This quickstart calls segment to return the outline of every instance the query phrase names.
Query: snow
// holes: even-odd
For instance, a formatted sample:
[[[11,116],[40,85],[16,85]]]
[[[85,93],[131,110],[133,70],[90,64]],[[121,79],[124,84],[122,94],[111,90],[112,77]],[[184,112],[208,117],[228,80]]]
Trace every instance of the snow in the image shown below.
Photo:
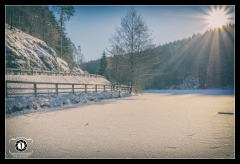
[[[6,113],[11,113],[17,111],[37,109],[46,108],[51,108],[58,107],[64,105],[74,104],[79,103],[86,103],[90,101],[94,101],[98,102],[102,99],[117,98],[119,93],[115,92],[110,92],[110,87],[111,83],[106,79],[102,77],[73,76],[66,76],[58,75],[60,76],[38,75],[5,75],[5,80],[17,81],[36,82],[64,83],[84,84],[84,85],[75,86],[74,88],[75,95],[69,94],[56,96],[55,86],[54,84],[37,84],[37,88],[42,90],[37,91],[37,97],[33,97],[33,90],[17,89],[9,89],[7,93],[29,93],[29,95],[16,97],[16,95],[9,95],[6,99]],[[8,83],[8,88],[33,88],[33,84],[13,83]],[[67,64],[63,59],[58,58],[58,61],[63,69],[67,68]],[[67,92],[71,93],[73,89],[58,89],[59,92]],[[59,85],[59,88],[70,88],[73,86],[65,85]],[[85,90],[85,84],[94,84],[94,85],[87,85],[87,91],[92,93],[86,93],[88,94],[83,93]],[[96,83],[98,86],[98,91],[103,93],[94,93]],[[98,85],[106,85],[105,89],[109,92],[103,92],[103,87]],[[74,68],[79,73],[84,72],[79,68]],[[122,92],[121,96],[130,96],[127,94]],[[38,94],[39,92],[44,93],[48,93],[44,95]],[[83,89],[76,89],[81,88]]]
[[[97,102],[101,102],[101,100],[106,99],[119,98],[119,94],[116,90],[112,92],[90,93],[70,94],[58,95],[41,95],[37,97],[29,96],[20,96],[16,97],[8,98],[5,99],[5,103],[6,113],[12,113],[16,112],[17,114],[26,113],[26,111],[31,112],[34,110],[39,110],[47,108],[54,108],[63,106],[68,105],[82,103],[89,103],[90,101]],[[131,96],[131,94],[125,92],[121,92],[123,93],[120,93],[120,97],[124,97]]]
[[[8,93],[31,93],[27,96],[22,96],[16,97],[16,95],[13,96],[9,95],[9,98],[6,98],[6,113],[10,113],[12,112],[19,111],[27,109],[28,110],[46,108],[52,108],[60,106],[65,105],[80,103],[86,103],[90,101],[99,101],[102,99],[107,99],[119,97],[117,92],[110,92],[110,87],[111,83],[104,78],[89,77],[75,76],[59,76],[37,75],[5,75],[5,80],[21,81],[38,82],[66,83],[86,84],[90,84],[107,85],[106,90],[107,92],[103,92],[102,93],[103,89],[98,87],[98,93],[94,93],[95,89],[95,85],[87,86],[88,94],[82,93],[86,90],[82,89],[74,89],[75,95],[70,94],[60,95],[58,96],[54,95],[55,89],[55,85],[38,84],[36,88],[46,88],[46,90],[39,90],[48,94],[43,95],[39,94],[38,97],[33,97],[33,90],[23,90],[25,89],[17,90],[8,90]],[[8,88],[33,88],[33,84],[12,83],[8,83]],[[57,90],[60,92],[64,91],[65,92],[72,92],[72,89],[61,89]],[[68,88],[73,87],[68,85],[59,85],[59,88]],[[121,96],[125,97],[126,96],[131,96],[126,93],[122,93]],[[84,88],[85,86],[81,86],[79,87]]]
[[[80,68],[75,67],[72,69],[78,73],[83,74],[88,74],[88,72],[86,71],[84,71]]]
[[[5,152],[6,158],[14,158],[9,152],[10,147],[8,143],[11,138],[22,137],[30,138],[34,141],[31,148],[29,143],[28,149],[34,151],[28,158],[141,158],[209,158],[213,159],[218,158],[235,158],[234,95],[226,94],[207,94],[200,94],[189,91],[180,91],[184,94],[170,94],[165,92],[159,91],[144,93],[140,96],[134,96],[117,99],[111,99],[98,102],[72,104],[67,106],[61,106],[54,108],[47,108],[30,113],[14,114],[6,114],[6,135]],[[219,114],[217,112],[233,112],[233,115]]]
[[[59,67],[63,69],[64,70],[69,70],[67,62],[66,62],[62,59],[61,58],[57,58],[57,62],[59,63]]]
[[[88,84],[94,84],[107,85],[111,85],[111,84],[107,79],[98,77],[93,77],[73,76],[59,76],[39,75],[5,75],[5,80],[21,81],[38,82],[43,82],[62,83],[69,83]],[[13,83],[9,83],[8,86],[10,88],[12,87],[17,88],[33,88],[33,84],[25,84]],[[50,88],[55,88],[55,85],[47,85],[39,84],[38,83],[37,88],[48,88],[49,90],[49,92],[51,92]],[[30,90],[10,90],[9,93],[13,92],[16,93],[20,93],[27,92],[31,93],[34,91]],[[69,88],[69,85],[61,85],[61,88]],[[89,86],[89,88],[93,88],[96,86]],[[48,92],[48,90],[44,90],[41,92]],[[72,92],[69,90],[65,90],[64,91],[68,92],[66,91]],[[63,90],[59,89],[60,92],[63,91]]]
[[[14,28],[10,31],[10,26],[7,24],[5,24],[5,53],[6,57],[5,60],[7,67],[14,68],[36,69],[49,70],[56,70],[60,69],[60,71],[69,71],[69,68],[67,63],[63,60],[57,57],[57,56],[56,52],[43,41],[39,39],[33,37],[23,32],[18,29]]]
[[[35,52],[38,56],[39,58],[44,56],[44,55],[41,51],[37,50],[35,50]]]
[[[149,93],[166,94],[178,95],[181,94],[194,94],[211,95],[233,95],[235,91],[233,90],[235,89],[194,89],[192,90],[145,90],[144,93]]]

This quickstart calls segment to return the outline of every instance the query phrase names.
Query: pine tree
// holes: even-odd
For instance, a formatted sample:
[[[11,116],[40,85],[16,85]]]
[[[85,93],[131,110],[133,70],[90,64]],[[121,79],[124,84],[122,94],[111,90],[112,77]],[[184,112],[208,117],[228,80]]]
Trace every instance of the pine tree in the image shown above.
[[[103,51],[103,52],[100,63],[100,67],[98,73],[101,75],[106,76],[107,61],[105,51]]]
[[[61,5],[59,6],[54,6],[54,10],[59,14],[59,18],[60,30],[60,35],[61,33],[60,40],[60,44],[61,42],[60,49],[60,56],[62,59],[63,55],[62,49],[63,43],[63,37],[65,29],[65,22],[70,19],[70,17],[74,15],[75,10],[74,10],[73,6],[65,6]]]

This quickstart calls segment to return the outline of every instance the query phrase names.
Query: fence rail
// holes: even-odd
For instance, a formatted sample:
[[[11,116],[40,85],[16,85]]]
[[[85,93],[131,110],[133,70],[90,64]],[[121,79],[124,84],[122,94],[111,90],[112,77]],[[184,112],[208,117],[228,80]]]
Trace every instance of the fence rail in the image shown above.
[[[90,74],[86,73],[82,74],[76,71],[47,71],[41,70],[25,69],[10,68],[6,68],[5,71],[6,76],[7,74],[12,75],[42,75],[57,76],[61,75],[62,76],[77,76],[88,77],[105,78],[104,76],[94,74]]]
[[[34,95],[36,98],[38,95],[47,94],[54,94],[58,95],[64,93],[73,93],[73,94],[85,92],[85,93],[92,92],[97,92],[101,91],[105,92],[108,91],[112,92],[114,91],[118,91],[120,97],[120,92],[128,92],[130,91],[130,87],[125,85],[119,85],[93,84],[89,84],[69,83],[62,83],[42,82],[36,82],[20,81],[6,80],[6,86],[5,97],[8,98],[9,96],[24,95]],[[18,86],[12,85],[10,84],[19,84]],[[26,91],[30,91],[31,92],[26,92]]]

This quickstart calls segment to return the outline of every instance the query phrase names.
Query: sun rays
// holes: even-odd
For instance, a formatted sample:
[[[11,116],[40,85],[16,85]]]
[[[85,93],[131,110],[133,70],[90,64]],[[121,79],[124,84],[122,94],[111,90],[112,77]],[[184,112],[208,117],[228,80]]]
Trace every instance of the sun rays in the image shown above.
[[[231,19],[234,17],[233,12],[230,12],[230,8],[227,8],[227,6],[210,6],[210,9],[206,10],[207,14],[205,17],[206,21],[207,19],[207,24],[208,28],[220,28],[224,25],[229,24]]]
[[[221,26],[226,24],[228,20],[228,18],[224,10],[219,8],[217,9],[212,11],[207,18],[207,22],[208,21],[210,27],[215,28],[221,27]]]

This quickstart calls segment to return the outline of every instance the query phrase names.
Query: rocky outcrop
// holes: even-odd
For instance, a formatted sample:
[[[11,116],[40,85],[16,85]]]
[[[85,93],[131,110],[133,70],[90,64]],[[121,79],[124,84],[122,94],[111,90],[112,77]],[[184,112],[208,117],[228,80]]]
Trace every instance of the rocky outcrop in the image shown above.
[[[49,70],[53,71],[56,70],[65,71],[69,71],[69,68],[67,62],[59,58],[58,58],[56,53],[51,47],[47,46],[45,42],[39,39],[33,37],[15,28],[14,27],[11,31],[9,25],[5,23],[5,63],[7,68],[15,68],[36,69]]]

